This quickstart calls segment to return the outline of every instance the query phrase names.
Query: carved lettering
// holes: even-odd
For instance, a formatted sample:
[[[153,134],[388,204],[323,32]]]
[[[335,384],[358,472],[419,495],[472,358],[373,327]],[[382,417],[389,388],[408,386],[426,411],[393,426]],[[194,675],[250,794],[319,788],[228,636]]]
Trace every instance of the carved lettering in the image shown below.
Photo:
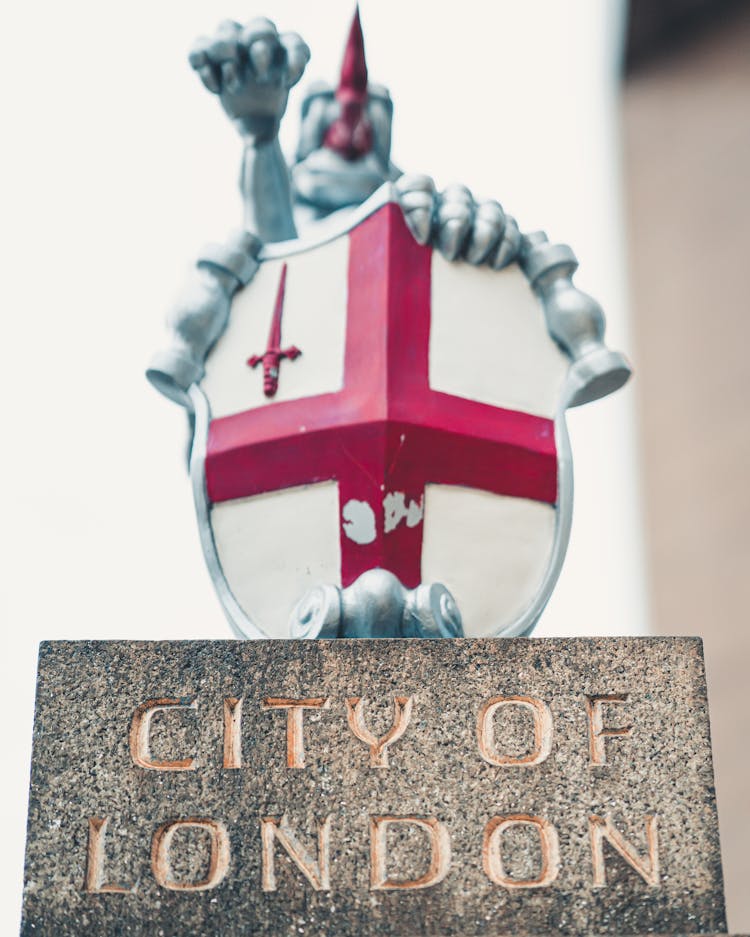
[[[549,886],[558,877],[560,866],[559,839],[555,827],[546,819],[525,814],[514,814],[505,816],[497,816],[491,819],[485,828],[482,851],[483,868],[487,876],[493,883],[509,889],[525,889]],[[507,830],[519,826],[534,827],[539,835],[541,866],[539,874],[535,878],[523,879],[515,878],[506,873],[502,858],[502,837]]]
[[[108,818],[99,818],[91,817],[89,822],[85,884],[84,888],[86,892],[94,894],[106,893],[111,894],[131,894],[135,893],[135,888],[104,882],[105,837],[108,824]]]
[[[328,815],[322,823],[318,825],[318,859],[314,860],[287,822],[286,814],[280,818],[266,817],[261,819],[262,865],[262,888],[264,892],[272,892],[277,890],[274,860],[274,844],[277,840],[297,867],[303,874],[315,891],[330,891],[330,841],[331,815]]]
[[[603,846],[605,839],[615,851],[652,887],[659,887],[660,872],[657,833],[657,816],[646,815],[645,819],[648,856],[644,859],[614,826],[610,817],[601,817],[594,815],[589,817],[589,828],[592,856],[594,887],[606,887],[607,881]]]
[[[450,838],[446,827],[434,817],[423,818],[414,816],[372,816],[370,822],[371,890],[406,890],[427,888],[437,884],[445,879],[450,868],[451,858]],[[387,830],[394,825],[413,825],[424,831],[429,839],[431,854],[429,866],[423,875],[412,880],[395,879],[389,876],[387,870]]]
[[[242,767],[241,726],[243,698],[235,698],[229,697],[224,699],[224,732],[223,755],[223,768],[228,769],[238,769]]]
[[[151,720],[156,713],[172,708],[197,710],[197,701],[190,698],[175,699],[167,698],[149,699],[136,709],[131,722],[129,737],[131,756],[135,765],[144,769],[160,771],[188,771],[195,770],[195,760],[191,757],[182,760],[156,761],[152,759],[150,749],[150,734]]]
[[[370,731],[365,722],[363,710],[365,702],[364,698],[353,697],[346,700],[348,724],[355,736],[370,747],[370,766],[376,768],[386,768],[388,764],[388,748],[403,736],[410,722],[413,706],[413,697],[394,697],[394,713],[392,725],[386,734],[378,738]]]
[[[553,731],[552,715],[549,706],[541,700],[528,696],[496,696],[485,702],[479,711],[477,727],[478,745],[482,758],[490,764],[499,766],[528,767],[541,764],[550,754],[552,745]],[[533,716],[534,741],[532,749],[524,755],[518,756],[504,755],[497,752],[495,744],[494,717],[497,710],[511,706],[517,706],[529,711]]]
[[[188,818],[169,821],[158,828],[152,839],[151,860],[153,874],[158,884],[165,889],[190,892],[210,890],[218,886],[224,878],[229,867],[231,855],[229,837],[225,826],[218,821],[202,818]],[[178,831],[192,828],[204,830],[210,835],[210,857],[208,871],[204,878],[195,882],[186,882],[175,880],[171,862],[171,849],[174,836]]]
[[[587,708],[590,756],[590,764],[595,765],[603,765],[607,763],[606,759],[605,738],[610,737],[628,737],[632,735],[633,729],[632,725],[616,728],[605,727],[603,723],[603,707],[604,703],[619,704],[626,702],[629,698],[629,694],[599,694],[599,695],[586,695],[586,704]]]
[[[311,698],[301,699],[279,698],[265,698],[262,705],[264,710],[272,710],[279,709],[287,711],[287,764],[289,768],[301,769],[305,767],[305,755],[303,725],[303,714],[305,709],[326,709],[330,707],[330,700],[326,698]]]

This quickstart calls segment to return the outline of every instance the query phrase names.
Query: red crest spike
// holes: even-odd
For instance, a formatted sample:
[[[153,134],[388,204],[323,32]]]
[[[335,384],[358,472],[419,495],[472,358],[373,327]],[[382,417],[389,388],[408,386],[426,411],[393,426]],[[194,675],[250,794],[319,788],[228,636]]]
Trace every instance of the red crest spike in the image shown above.
[[[339,117],[328,127],[323,144],[348,160],[354,160],[362,157],[371,151],[373,143],[372,127],[366,115],[367,91],[368,78],[363,36],[358,5],[356,6],[343,58],[339,84],[335,95],[341,109]]]
[[[283,263],[268,339],[267,347],[263,355],[254,355],[247,360],[247,364],[252,368],[262,363],[264,376],[263,387],[265,396],[274,397],[278,389],[280,363],[282,359],[295,360],[302,352],[295,346],[291,346],[285,349],[281,349],[281,322],[283,310],[287,269],[287,264]]]

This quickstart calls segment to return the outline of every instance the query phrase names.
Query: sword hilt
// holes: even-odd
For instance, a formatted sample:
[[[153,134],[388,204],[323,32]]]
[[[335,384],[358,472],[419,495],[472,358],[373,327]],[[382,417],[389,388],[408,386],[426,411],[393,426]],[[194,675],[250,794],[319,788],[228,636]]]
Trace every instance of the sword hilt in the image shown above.
[[[262,363],[264,374],[263,388],[265,396],[274,397],[278,389],[279,366],[282,359],[294,360],[302,354],[301,350],[295,346],[291,346],[285,349],[272,348],[267,350],[263,355],[254,355],[247,360],[247,365],[253,368]]]

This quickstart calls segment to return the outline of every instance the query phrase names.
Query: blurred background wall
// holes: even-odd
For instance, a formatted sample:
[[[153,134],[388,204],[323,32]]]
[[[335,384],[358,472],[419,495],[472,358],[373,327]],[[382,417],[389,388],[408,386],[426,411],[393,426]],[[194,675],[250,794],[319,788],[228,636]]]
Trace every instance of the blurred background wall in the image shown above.
[[[745,278],[750,250],[750,4],[717,0],[632,0],[622,109],[632,328],[638,379],[636,384],[651,624],[657,634],[702,634],[705,646],[730,931],[750,930],[750,868],[747,845],[750,835],[750,713],[745,694],[750,656],[748,605],[750,598],[750,296]]]
[[[637,377],[624,392],[570,414],[577,487],[573,537],[563,576],[538,634],[701,633],[706,637],[731,928],[750,930],[742,844],[750,835],[743,752],[749,739],[742,680],[750,660],[743,626],[747,463],[750,447],[742,377],[747,368],[741,253],[748,242],[748,30],[742,4],[635,1],[628,22],[624,0],[464,0],[458,9],[426,0],[362,0],[371,76],[388,84],[395,100],[394,159],[405,168],[432,173],[441,186],[457,180],[503,203],[527,231],[538,227],[573,245],[582,263],[576,282],[601,300],[607,312],[609,342],[633,358]],[[37,642],[57,638],[225,638],[229,635],[203,566],[184,466],[183,416],[144,382],[143,367],[164,338],[162,319],[192,257],[206,240],[223,237],[241,218],[236,183],[241,144],[214,99],[203,90],[185,61],[192,40],[227,16],[243,21],[260,12],[304,36],[314,52],[307,76],[335,80],[353,1],[139,0],[115,8],[93,0],[30,0],[11,5],[7,32],[24,40],[7,43],[2,59],[5,148],[2,189],[3,299],[10,334],[1,375],[6,456],[0,463],[5,500],[0,541],[1,689],[6,760],[0,775],[0,816],[6,847],[0,854],[0,933],[16,933],[19,910]],[[288,153],[295,140],[300,90],[293,92],[282,138]],[[629,71],[622,81],[625,41]]]

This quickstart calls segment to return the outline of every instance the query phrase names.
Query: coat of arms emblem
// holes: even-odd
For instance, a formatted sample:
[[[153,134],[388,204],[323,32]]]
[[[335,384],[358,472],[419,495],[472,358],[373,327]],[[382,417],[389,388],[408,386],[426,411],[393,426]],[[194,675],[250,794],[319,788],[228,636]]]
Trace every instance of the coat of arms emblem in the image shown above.
[[[222,24],[216,37],[198,44],[190,61],[246,138],[243,180],[246,227],[226,245],[209,247],[198,262],[195,281],[172,317],[173,345],[153,361],[148,375],[156,386],[188,408],[192,432],[190,469],[204,554],[222,605],[236,634],[249,637],[436,637],[528,634],[538,620],[558,577],[568,542],[572,511],[572,469],[564,411],[617,390],[630,376],[625,358],[603,345],[604,320],[599,306],[571,283],[577,262],[568,246],[550,244],[541,232],[524,235],[497,202],[478,202],[460,185],[438,194],[428,177],[402,175],[390,161],[391,102],[385,90],[368,82],[359,16],[355,14],[337,90],[314,86],[305,100],[298,158],[288,172],[276,136],[289,88],[300,78],[309,54],[299,36],[279,33],[268,20]]]

